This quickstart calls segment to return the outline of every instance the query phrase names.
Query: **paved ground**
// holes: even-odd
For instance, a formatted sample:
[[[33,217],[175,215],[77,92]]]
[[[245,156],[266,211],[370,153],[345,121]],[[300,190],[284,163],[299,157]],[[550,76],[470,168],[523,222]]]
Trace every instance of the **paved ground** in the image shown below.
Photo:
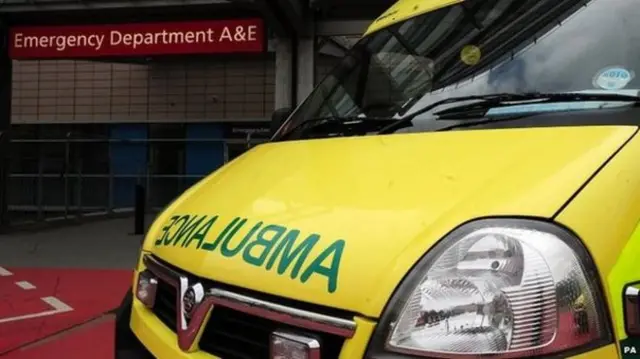
[[[133,220],[129,218],[99,221],[31,233],[26,232],[0,235],[0,358],[14,359],[43,358],[42,353],[48,353],[46,359],[65,359],[86,358],[87,349],[92,351],[92,358],[113,358],[112,340],[107,340],[108,345],[87,346],[87,342],[102,342],[112,334],[112,323],[109,312],[116,308],[131,283],[131,271],[136,262],[142,236],[132,235]]]
[[[118,269],[133,268],[141,242],[141,236],[132,235],[133,229],[133,220],[128,218],[91,222],[84,224],[57,228],[34,233],[24,232],[0,235],[0,266],[13,267],[116,268]]]

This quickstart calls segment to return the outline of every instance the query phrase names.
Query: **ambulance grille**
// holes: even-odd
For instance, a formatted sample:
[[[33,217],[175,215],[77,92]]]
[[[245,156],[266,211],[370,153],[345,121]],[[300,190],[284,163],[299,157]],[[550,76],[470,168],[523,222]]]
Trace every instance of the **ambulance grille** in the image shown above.
[[[344,343],[344,338],[339,336],[325,333],[304,330],[299,328],[288,326],[277,322],[223,307],[215,307],[206,326],[199,343],[200,350],[225,359],[253,359],[269,357],[269,348],[270,334],[277,330],[288,330],[305,335],[311,336],[317,339],[321,345],[321,359],[337,359]],[[177,292],[175,288],[159,279],[155,303],[152,311],[169,329],[175,332],[176,324],[176,304]]]
[[[321,359],[338,359],[344,343],[344,338],[330,334],[306,330],[289,326],[273,321],[223,307],[215,307],[199,343],[199,347],[203,351],[225,359],[246,359],[269,358],[270,333],[279,330],[290,330],[296,333],[313,337],[319,341],[321,350]]]
[[[256,359],[269,358],[270,334],[275,331],[288,331],[314,337],[320,343],[321,353],[320,359],[338,359],[345,339],[337,335],[294,327],[278,322],[217,305],[212,311],[199,342],[200,350],[225,359]],[[209,288],[214,287],[295,308],[340,318],[354,318],[354,313],[288,299],[233,286],[193,276],[158,258],[156,260],[173,270],[189,277],[191,283],[199,281]],[[176,316],[177,289],[159,278],[155,302],[152,311],[170,330],[176,332]]]
[[[177,316],[176,307],[177,293],[176,289],[169,284],[161,280],[158,280],[158,285],[156,293],[156,299],[152,311],[167,327],[173,331],[176,331],[176,320]]]

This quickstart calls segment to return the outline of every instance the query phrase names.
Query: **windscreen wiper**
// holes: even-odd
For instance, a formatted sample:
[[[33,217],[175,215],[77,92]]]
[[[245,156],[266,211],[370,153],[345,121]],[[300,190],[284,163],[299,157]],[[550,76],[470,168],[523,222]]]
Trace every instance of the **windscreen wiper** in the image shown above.
[[[388,118],[370,117],[346,116],[325,116],[310,119],[302,122],[285,131],[278,139],[286,138],[299,131],[306,131],[318,127],[328,125],[348,126],[353,125],[358,125],[368,121],[373,121],[387,123],[394,120]]]
[[[459,102],[478,101],[470,105],[466,105],[458,106],[436,113],[436,120],[443,120],[456,119],[460,120],[471,119],[476,119],[485,115],[489,110],[494,108],[527,104],[539,104],[559,102],[584,102],[588,101],[609,102],[629,102],[640,103],[640,97],[631,95],[581,92],[582,93],[542,93],[533,92],[529,93],[504,93],[485,95],[458,97],[453,97],[436,102],[429,105],[400,119],[381,130],[378,134],[387,134],[392,133],[402,128],[411,126],[411,122],[415,117],[428,112],[440,106]]]

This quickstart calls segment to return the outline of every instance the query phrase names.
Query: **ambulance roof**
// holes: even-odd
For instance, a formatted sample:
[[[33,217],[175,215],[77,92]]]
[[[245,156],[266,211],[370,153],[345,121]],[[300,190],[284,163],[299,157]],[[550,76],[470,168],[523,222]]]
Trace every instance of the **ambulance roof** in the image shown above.
[[[425,13],[433,11],[444,7],[462,2],[464,0],[400,0],[392,6],[375,20],[368,28],[364,35],[367,35],[394,24],[416,16]]]

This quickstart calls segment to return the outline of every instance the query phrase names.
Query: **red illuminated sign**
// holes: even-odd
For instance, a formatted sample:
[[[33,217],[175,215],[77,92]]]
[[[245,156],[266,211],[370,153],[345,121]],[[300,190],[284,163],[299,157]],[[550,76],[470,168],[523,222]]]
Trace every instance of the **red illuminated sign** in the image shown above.
[[[180,22],[71,26],[44,26],[12,27],[10,36],[11,40],[10,56],[14,59],[81,58],[120,56],[124,57],[162,55],[194,54],[247,53],[255,53],[264,51],[266,42],[264,24],[261,19],[236,19],[234,20],[219,20]]]

